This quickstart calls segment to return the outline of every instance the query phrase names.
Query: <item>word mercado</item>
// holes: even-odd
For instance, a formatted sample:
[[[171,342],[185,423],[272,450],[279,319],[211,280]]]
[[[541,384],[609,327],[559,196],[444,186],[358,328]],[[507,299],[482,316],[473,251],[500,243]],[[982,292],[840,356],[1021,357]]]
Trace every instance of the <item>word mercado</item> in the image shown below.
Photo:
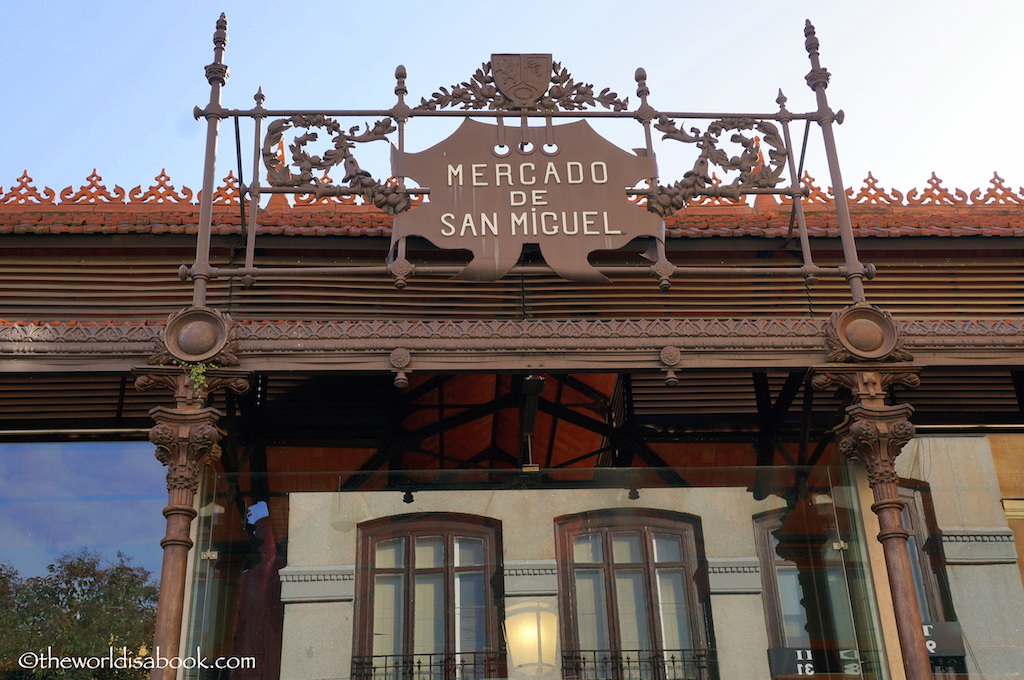
[[[532,189],[520,188],[508,190],[508,207],[513,208],[530,206],[528,211],[465,213],[460,220],[456,214],[449,212],[440,214],[441,236],[475,236],[498,235],[499,227],[511,236],[600,235],[621,235],[623,231],[610,228],[608,211],[549,211],[549,189]],[[561,169],[553,162],[548,162],[542,170],[533,162],[519,164],[514,173],[512,164],[498,163],[490,167],[486,164],[472,164],[468,173],[464,173],[463,164],[449,165],[447,173],[447,187],[464,186],[468,175],[470,185],[476,187],[492,186],[525,187],[541,184],[558,188],[563,184],[570,185],[582,185],[585,181],[595,185],[608,184],[608,172],[606,164],[601,161],[592,162],[587,169],[582,162],[569,161]]]

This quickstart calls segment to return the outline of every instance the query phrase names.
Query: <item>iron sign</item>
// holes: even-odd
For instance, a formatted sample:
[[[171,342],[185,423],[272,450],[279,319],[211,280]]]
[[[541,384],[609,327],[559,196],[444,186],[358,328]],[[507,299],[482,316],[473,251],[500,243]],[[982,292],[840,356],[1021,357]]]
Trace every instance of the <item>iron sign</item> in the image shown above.
[[[500,279],[517,263],[525,244],[537,244],[546,263],[563,279],[607,282],[607,278],[591,265],[587,256],[594,251],[619,249],[638,236],[661,238],[664,226],[659,216],[628,200],[626,190],[657,174],[655,159],[622,150],[595,132],[586,121],[540,127],[529,126],[508,128],[466,118],[453,135],[421,153],[392,152],[392,174],[411,178],[430,190],[430,201],[395,216],[392,243],[411,235],[424,237],[437,247],[465,249],[473,252],[473,260],[460,272],[459,278],[487,281]]]

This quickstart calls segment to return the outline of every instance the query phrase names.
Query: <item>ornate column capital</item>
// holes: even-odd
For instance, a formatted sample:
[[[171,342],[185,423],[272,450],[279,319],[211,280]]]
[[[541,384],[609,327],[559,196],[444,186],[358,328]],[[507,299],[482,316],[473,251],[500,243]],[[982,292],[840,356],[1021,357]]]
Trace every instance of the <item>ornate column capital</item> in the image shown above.
[[[863,403],[857,403],[847,408],[847,419],[835,429],[839,450],[846,458],[863,462],[867,468],[869,482],[873,488],[883,484],[897,485],[898,477],[895,468],[895,461],[905,445],[915,434],[914,425],[908,420],[914,409],[908,404],[889,406],[868,405]]]
[[[223,413],[211,407],[183,409],[158,406],[149,412],[157,424],[150,430],[150,441],[156,446],[155,457],[168,468],[167,481],[169,500],[165,515],[172,510],[191,515],[195,513],[191,506],[198,486],[198,475],[203,466],[217,461],[220,457],[219,443],[222,433],[215,425]]]
[[[248,391],[250,384],[250,372],[236,368],[224,368],[209,364],[183,364],[176,365],[156,365],[134,368],[135,386],[138,391],[148,391],[161,388],[173,392],[178,409],[191,410],[205,406],[211,395],[222,389],[228,389],[237,394],[242,394]]]
[[[837,387],[845,388],[851,393],[854,402],[880,406],[884,405],[888,387],[897,385],[912,389],[920,385],[920,367],[906,364],[868,364],[828,364],[811,368],[812,378],[812,385],[817,391]]]

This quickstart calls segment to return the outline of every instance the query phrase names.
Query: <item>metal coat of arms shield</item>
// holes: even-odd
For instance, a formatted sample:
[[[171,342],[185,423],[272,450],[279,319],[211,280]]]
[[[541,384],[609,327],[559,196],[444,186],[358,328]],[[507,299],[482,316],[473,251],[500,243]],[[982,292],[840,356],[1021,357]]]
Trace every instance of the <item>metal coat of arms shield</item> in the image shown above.
[[[495,86],[511,103],[511,108],[532,108],[547,91],[551,81],[552,61],[552,54],[491,54],[491,70]]]

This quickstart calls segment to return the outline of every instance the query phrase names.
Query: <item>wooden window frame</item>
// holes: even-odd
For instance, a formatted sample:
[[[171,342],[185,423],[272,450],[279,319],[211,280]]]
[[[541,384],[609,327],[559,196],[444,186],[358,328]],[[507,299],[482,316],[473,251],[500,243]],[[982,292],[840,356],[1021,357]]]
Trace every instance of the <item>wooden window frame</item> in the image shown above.
[[[932,506],[930,485],[922,481],[900,478],[898,490],[900,498],[906,505],[903,517],[909,520],[910,526],[908,530],[918,538],[908,549],[915,550],[921,567],[925,601],[929,611],[921,611],[923,621],[955,621],[948,583],[946,579],[944,556],[941,543],[941,534],[936,523],[934,510]]]
[[[613,653],[622,652],[615,593],[614,576],[616,568],[643,569],[645,586],[648,594],[647,622],[652,638],[651,653],[664,653],[662,627],[654,578],[658,568],[684,568],[686,577],[687,607],[690,625],[690,649],[713,653],[713,638],[707,570],[700,519],[696,515],[649,509],[618,508],[598,510],[557,517],[555,521],[557,556],[559,567],[559,601],[563,659],[579,651],[579,636],[574,571],[578,566],[602,569],[605,576],[605,606],[609,619],[609,642]],[[616,565],[611,560],[611,532],[637,531],[641,533],[644,559],[639,563]],[[600,532],[606,558],[600,563],[575,563],[574,558],[574,540],[578,535]],[[682,562],[654,563],[653,558],[653,537],[657,532],[680,536],[683,555]]]
[[[413,657],[413,616],[415,596],[412,586],[416,574],[443,573],[445,606],[444,655],[453,659],[460,653],[455,648],[454,584],[456,572],[483,570],[485,577],[485,649],[473,651],[477,654],[486,654],[486,672],[472,677],[506,677],[504,644],[501,629],[503,613],[503,577],[501,521],[464,513],[430,512],[391,516],[367,521],[358,525],[355,589],[352,678],[368,677],[368,662],[372,665],[373,651],[374,580],[378,573],[400,573],[404,575],[406,590],[404,607],[403,656]],[[455,567],[452,557],[455,537],[481,538],[484,542],[484,566]],[[444,563],[441,567],[415,568],[415,538],[443,536]],[[406,538],[403,566],[395,568],[376,568],[375,563],[375,547],[378,542],[399,537]],[[455,677],[454,662],[447,662],[443,678]]]
[[[785,512],[785,508],[759,513],[753,517],[756,547],[759,561],[762,586],[762,597],[769,648],[785,648],[787,644],[782,618],[781,597],[776,570],[777,566],[796,566],[792,561],[783,559],[775,551],[771,534],[781,526],[781,517]]]

